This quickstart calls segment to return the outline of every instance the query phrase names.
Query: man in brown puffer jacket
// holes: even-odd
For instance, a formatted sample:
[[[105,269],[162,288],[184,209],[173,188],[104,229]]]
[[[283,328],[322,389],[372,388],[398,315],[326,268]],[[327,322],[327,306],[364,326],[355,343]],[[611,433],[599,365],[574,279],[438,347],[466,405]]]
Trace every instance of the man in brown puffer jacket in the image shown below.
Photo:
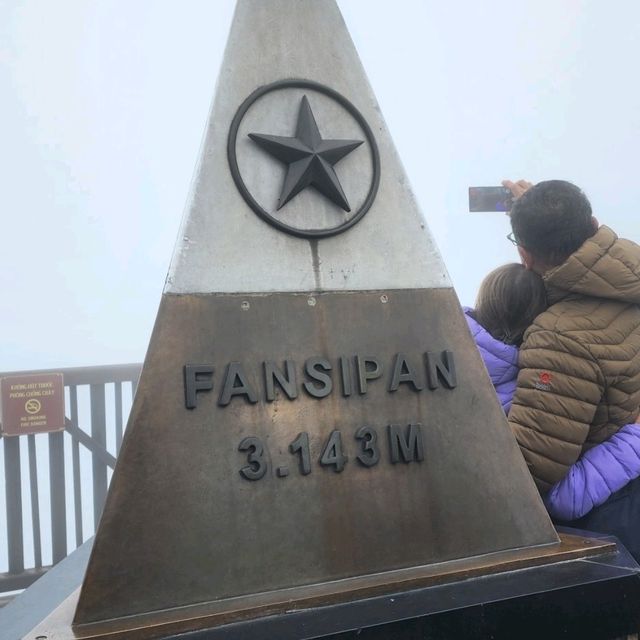
[[[516,201],[511,214],[512,240],[517,244],[524,266],[543,275],[550,307],[537,318],[525,334],[520,353],[520,372],[509,421],[533,477],[543,494],[566,475],[570,466],[590,447],[604,441],[626,424],[636,422],[640,403],[640,245],[621,239],[607,226],[598,227],[587,198],[576,186],[564,181],[547,181],[525,190],[522,183],[505,183],[516,193],[525,191]]]

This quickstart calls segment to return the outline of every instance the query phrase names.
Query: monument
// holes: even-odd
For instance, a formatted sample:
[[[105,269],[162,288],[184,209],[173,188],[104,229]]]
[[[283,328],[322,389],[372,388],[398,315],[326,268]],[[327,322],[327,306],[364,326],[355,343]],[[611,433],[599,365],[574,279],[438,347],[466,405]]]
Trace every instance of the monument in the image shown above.
[[[543,507],[475,347],[442,260],[415,201],[375,99],[334,0],[239,0],[193,185],[121,451],[81,591],[30,635],[63,638],[154,638],[283,612],[579,557],[611,549],[611,543],[558,537]]]

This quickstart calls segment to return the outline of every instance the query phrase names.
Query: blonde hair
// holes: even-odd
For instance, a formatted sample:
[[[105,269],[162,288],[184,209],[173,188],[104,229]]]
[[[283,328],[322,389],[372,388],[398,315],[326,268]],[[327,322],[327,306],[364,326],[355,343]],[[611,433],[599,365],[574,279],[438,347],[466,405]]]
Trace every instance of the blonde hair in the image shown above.
[[[508,344],[520,346],[526,329],[531,325],[534,319],[548,307],[545,288],[541,277],[532,271],[525,269],[520,263],[510,263],[495,269],[486,276],[481,284],[473,316],[494,338]]]

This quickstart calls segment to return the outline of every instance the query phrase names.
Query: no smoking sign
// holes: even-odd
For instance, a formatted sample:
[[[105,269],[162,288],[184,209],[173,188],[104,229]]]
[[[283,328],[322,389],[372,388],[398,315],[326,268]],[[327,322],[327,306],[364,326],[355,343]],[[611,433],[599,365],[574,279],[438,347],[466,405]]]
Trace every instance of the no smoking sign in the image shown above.
[[[4,436],[11,436],[58,431],[64,429],[65,423],[63,375],[59,373],[3,377],[0,381],[0,392],[2,412],[1,431]]]

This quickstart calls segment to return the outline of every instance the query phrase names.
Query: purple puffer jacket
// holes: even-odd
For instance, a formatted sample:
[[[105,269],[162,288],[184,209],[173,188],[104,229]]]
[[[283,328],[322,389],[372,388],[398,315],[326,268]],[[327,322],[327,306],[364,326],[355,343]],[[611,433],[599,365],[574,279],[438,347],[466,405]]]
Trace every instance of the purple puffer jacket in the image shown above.
[[[624,427],[608,440],[587,451],[570,469],[565,478],[552,487],[544,500],[550,516],[563,521],[571,521],[582,517],[595,507],[604,503],[612,494],[621,489],[632,480],[640,476],[640,424],[631,424]],[[471,315],[472,309],[464,308],[467,322],[504,410],[508,413],[516,386],[518,371],[518,349],[493,338]]]
[[[564,479],[552,487],[544,500],[550,515],[560,520],[567,521],[579,518],[586,514],[593,508],[602,504],[615,492],[621,489],[640,475],[640,425],[633,424],[625,426],[607,441],[589,450],[571,467]]]
[[[465,307],[464,309],[467,322],[485,365],[504,411],[508,414],[516,387],[518,371],[518,350],[516,346],[506,344],[492,337],[472,316],[472,309]]]

